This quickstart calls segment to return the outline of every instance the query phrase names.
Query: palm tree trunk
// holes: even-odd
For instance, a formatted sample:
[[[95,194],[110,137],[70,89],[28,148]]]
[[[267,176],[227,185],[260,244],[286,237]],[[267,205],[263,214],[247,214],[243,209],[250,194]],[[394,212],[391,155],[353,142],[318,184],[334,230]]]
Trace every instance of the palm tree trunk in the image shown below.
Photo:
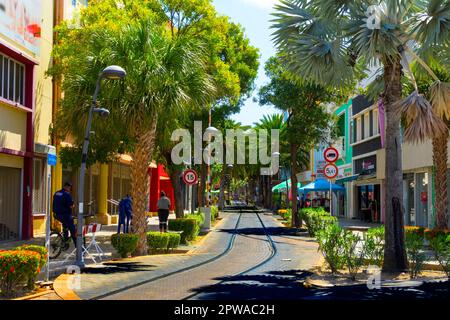
[[[297,228],[301,227],[301,222],[298,218],[297,199],[298,190],[297,189],[297,155],[298,147],[296,143],[291,143],[290,147],[291,167],[292,168],[291,173],[291,183],[292,205],[292,215],[291,226]]]
[[[386,179],[385,198],[385,243],[383,271],[390,272],[400,272],[406,270],[407,266],[407,262],[404,241],[404,225],[402,207],[403,201],[402,182],[403,178],[401,145],[400,122],[399,106],[395,103],[401,100],[402,91],[401,78],[401,69],[400,58],[393,61],[386,61],[384,64],[384,75],[385,85],[384,100],[386,111],[386,131],[385,133],[386,141],[385,181]]]
[[[154,148],[154,147],[157,122],[155,118],[149,131],[141,133],[139,129],[137,129],[137,142],[134,151],[131,153],[132,159],[130,166],[132,183],[131,192],[133,199],[133,220],[132,218],[133,233],[137,234],[139,237],[138,243],[135,254],[138,255],[147,255],[147,239],[146,234],[147,230],[146,213],[146,206],[148,199],[148,194],[149,190],[148,183],[148,168]]]
[[[435,177],[435,191],[436,197],[435,201],[436,219],[436,227],[442,229],[446,229],[448,226],[448,210],[447,187],[447,176],[448,138],[448,131],[446,133],[440,136],[433,139],[433,160],[436,172]]]
[[[181,171],[179,168],[172,168],[172,170],[170,170],[170,178],[174,189],[175,211],[176,218],[183,218],[184,214],[183,205],[182,193],[181,188],[181,183],[180,179]]]

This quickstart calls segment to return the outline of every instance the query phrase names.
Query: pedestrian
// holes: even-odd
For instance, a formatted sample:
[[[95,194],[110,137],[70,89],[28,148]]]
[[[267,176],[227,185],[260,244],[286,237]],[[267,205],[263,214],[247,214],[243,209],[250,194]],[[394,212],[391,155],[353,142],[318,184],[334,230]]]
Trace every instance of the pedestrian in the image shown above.
[[[128,193],[124,198],[120,200],[119,205],[119,216],[118,229],[117,233],[120,233],[121,229],[122,224],[124,227],[123,226],[124,233],[128,233],[129,232],[129,228],[130,222],[132,218],[132,199],[131,197]]]
[[[158,211],[159,225],[160,233],[167,232],[167,226],[169,214],[169,210],[171,205],[170,199],[166,196],[166,194],[163,190],[160,194],[160,198],[157,203]]]
[[[75,247],[77,242],[77,237],[76,228],[74,223],[74,219],[72,215],[72,210],[74,207],[74,202],[71,195],[72,185],[70,182],[66,182],[61,190],[57,191],[53,196],[52,210],[54,214],[55,219],[62,223],[63,229],[63,233],[64,241],[66,244],[66,250],[68,246],[69,231]]]

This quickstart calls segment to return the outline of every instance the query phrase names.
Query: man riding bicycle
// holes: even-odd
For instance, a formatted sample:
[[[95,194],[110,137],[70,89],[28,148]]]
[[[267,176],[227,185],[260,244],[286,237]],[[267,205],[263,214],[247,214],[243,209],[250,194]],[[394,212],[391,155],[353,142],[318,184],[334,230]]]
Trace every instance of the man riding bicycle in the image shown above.
[[[68,230],[75,246],[77,241],[76,228],[74,223],[74,219],[72,215],[72,211],[74,204],[72,197],[70,193],[72,188],[72,183],[66,182],[61,190],[56,192],[53,197],[53,210],[56,219],[62,223],[64,240],[67,244],[68,238]]]

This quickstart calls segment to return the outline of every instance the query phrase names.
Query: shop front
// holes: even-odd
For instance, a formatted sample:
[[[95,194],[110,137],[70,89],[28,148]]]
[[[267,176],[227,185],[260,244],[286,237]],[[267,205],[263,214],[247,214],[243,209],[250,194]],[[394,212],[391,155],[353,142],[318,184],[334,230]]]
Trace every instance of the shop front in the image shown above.
[[[432,220],[431,217],[431,200],[429,196],[431,191],[431,180],[430,182],[431,173],[427,171],[423,171],[421,172],[417,172],[405,173],[403,179],[404,209],[405,207],[404,217],[405,225],[416,226],[429,227]]]

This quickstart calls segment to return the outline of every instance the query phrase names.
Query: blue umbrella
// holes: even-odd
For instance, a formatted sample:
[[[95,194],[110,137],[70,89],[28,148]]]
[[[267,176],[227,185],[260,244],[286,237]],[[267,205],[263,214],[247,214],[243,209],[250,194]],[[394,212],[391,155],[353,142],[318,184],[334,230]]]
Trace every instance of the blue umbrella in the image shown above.
[[[315,181],[310,183],[299,189],[300,192],[304,192],[325,191],[330,191],[330,182],[324,179],[318,179]],[[331,190],[334,191],[344,191],[345,187],[339,185],[333,184],[331,184]]]

